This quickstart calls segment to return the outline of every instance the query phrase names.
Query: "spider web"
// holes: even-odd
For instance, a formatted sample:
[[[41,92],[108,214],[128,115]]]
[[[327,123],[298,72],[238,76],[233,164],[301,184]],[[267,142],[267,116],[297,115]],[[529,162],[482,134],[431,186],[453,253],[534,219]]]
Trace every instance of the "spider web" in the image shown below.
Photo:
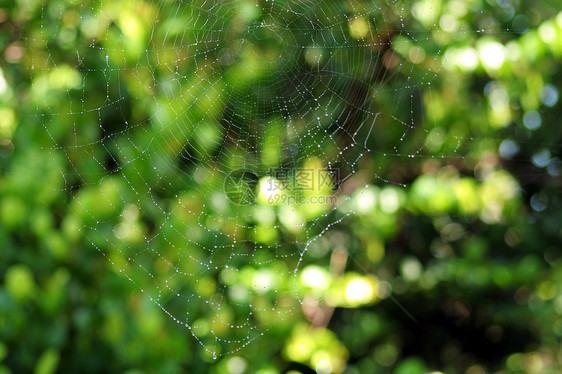
[[[425,30],[409,30],[400,2],[278,1],[160,1],[116,1],[53,3],[43,6],[41,34],[29,42],[36,45],[44,44],[45,55],[33,64],[65,89],[63,98],[46,93],[37,109],[43,129],[49,136],[54,159],[65,154],[64,190],[70,194],[69,209],[80,217],[81,231],[90,243],[172,320],[184,327],[213,358],[240,350],[297,312],[303,302],[297,282],[307,251],[334,226],[352,214],[356,203],[345,186],[360,181],[354,190],[362,191],[372,182],[401,184],[384,177],[387,160],[394,158],[446,157],[458,154],[465,139],[447,138],[442,155],[426,152],[430,132],[417,128],[419,93],[437,74],[397,54],[397,39],[409,50],[428,38]],[[313,179],[285,188],[284,183],[305,171]],[[362,162],[370,164],[368,177],[355,178]],[[71,44],[77,36],[68,31],[73,23],[84,43]],[[63,35],[57,40],[46,40],[45,35]]]

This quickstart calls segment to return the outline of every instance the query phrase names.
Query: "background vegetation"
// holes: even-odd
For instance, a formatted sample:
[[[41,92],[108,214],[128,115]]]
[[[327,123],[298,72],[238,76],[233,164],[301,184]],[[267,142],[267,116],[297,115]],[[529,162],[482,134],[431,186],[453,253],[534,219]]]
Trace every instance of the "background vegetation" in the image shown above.
[[[0,12],[0,303],[0,372],[238,373],[333,372],[360,373],[557,373],[562,371],[562,307],[560,105],[562,42],[562,4],[558,1],[418,1],[394,3],[367,1],[229,1],[2,1]],[[330,162],[340,171],[336,204],[271,204],[262,189],[250,205],[237,205],[226,198],[223,186],[228,170],[251,169],[261,178],[278,167],[322,169]],[[157,307],[154,296],[178,319],[190,312],[189,330]],[[246,347],[217,340],[253,339]],[[313,193],[328,197],[332,187]],[[248,262],[239,254],[251,250]],[[169,301],[175,291],[182,301]],[[303,244],[320,234],[304,251]],[[180,266],[186,276],[173,275]]]

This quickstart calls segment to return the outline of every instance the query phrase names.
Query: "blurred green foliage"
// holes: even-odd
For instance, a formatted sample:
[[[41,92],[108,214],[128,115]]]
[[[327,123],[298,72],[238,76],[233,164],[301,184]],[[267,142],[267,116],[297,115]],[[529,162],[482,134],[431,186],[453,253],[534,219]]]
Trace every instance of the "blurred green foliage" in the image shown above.
[[[556,373],[562,371],[562,231],[559,99],[562,80],[562,2],[422,0],[412,2],[247,0],[228,1],[3,1],[0,11],[0,235],[0,373],[110,372],[129,373],[432,373]],[[335,185],[290,194],[293,204],[272,200],[265,186],[275,181],[266,171],[283,166],[321,171],[332,161],[342,175],[335,205],[329,198]],[[225,173],[238,168],[251,169],[259,175],[254,203],[240,206],[229,201],[224,191]]]

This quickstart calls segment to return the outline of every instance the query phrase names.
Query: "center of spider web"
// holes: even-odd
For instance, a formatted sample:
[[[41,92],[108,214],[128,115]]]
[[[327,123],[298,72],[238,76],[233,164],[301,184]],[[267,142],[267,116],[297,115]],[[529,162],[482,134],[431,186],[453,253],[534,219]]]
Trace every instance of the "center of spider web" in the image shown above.
[[[260,57],[261,62],[266,63],[274,64],[279,62],[283,55],[284,50],[287,46],[288,34],[279,26],[274,23],[271,19],[270,21],[254,22],[248,25],[247,29],[242,38],[242,44],[249,46],[252,52]]]

